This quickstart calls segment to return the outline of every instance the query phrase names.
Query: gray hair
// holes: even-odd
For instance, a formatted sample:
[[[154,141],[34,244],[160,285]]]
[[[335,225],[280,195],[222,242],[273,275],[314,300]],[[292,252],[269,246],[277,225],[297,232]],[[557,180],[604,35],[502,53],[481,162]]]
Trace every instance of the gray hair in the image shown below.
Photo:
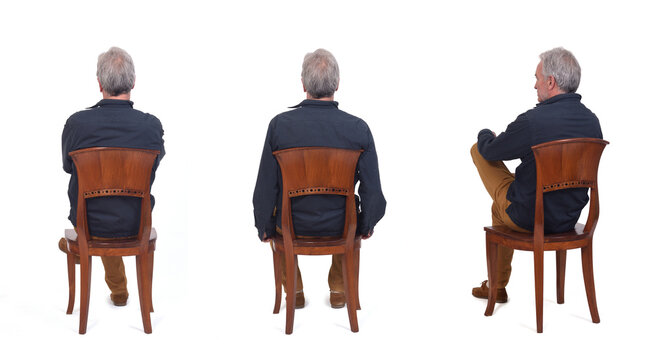
[[[135,83],[135,71],[132,59],[126,51],[117,47],[112,47],[106,52],[102,53],[98,56],[97,71],[96,75],[104,91],[113,97],[121,94],[130,93]]]
[[[580,82],[581,72],[579,64],[573,54],[569,51],[561,47],[558,47],[540,54],[540,58],[542,62],[542,72],[544,77],[553,76],[558,87],[565,92],[575,92],[578,88]]]
[[[332,96],[337,89],[339,84],[339,68],[336,60],[330,52],[324,49],[318,49],[312,53],[309,53],[305,56],[302,67],[302,81],[306,91],[314,98],[320,98]]]

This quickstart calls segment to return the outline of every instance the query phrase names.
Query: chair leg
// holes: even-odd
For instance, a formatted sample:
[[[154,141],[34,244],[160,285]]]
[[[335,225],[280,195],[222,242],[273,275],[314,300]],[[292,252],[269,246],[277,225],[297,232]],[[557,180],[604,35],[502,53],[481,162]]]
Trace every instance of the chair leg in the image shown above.
[[[357,310],[361,310],[361,308],[359,296],[359,284],[360,262],[360,250],[359,248],[355,250],[355,288],[356,300]]]
[[[150,312],[154,312],[154,309],[152,301],[153,298],[152,293],[153,278],[154,260],[154,251],[150,251],[147,256],[148,262],[148,278],[149,276],[148,286],[147,290],[149,295],[150,301]]]
[[[88,314],[89,310],[91,276],[92,260],[92,256],[80,256],[80,274],[81,278],[80,285],[80,315],[79,334],[85,334],[87,329]]]
[[[67,309],[65,314],[72,314],[74,306],[75,300],[75,257],[73,254],[67,253],[68,282],[69,286],[69,297]]]
[[[536,314],[537,332],[542,334],[543,330],[543,299],[544,257],[544,253],[543,249],[535,249],[534,252],[535,293],[536,305]]]
[[[347,249],[344,255],[343,267],[344,281],[348,315],[352,333],[353,332],[358,332],[359,330],[357,318],[357,298],[356,300],[357,292],[356,267],[356,256],[354,253],[353,249]]]
[[[286,297],[286,328],[285,333],[290,335],[293,331],[293,329],[295,306],[296,282],[297,275],[296,270],[297,255],[296,257],[291,249],[286,249],[285,255],[286,271],[286,286],[287,290]]]
[[[486,235],[486,256],[487,260],[488,282],[489,293],[488,294],[488,301],[484,316],[490,316],[493,314],[496,301],[497,293],[497,266],[498,244],[494,242]]]
[[[143,325],[145,334],[150,334],[152,331],[150,316],[150,306],[151,302],[148,290],[149,286],[149,267],[148,254],[143,255],[137,255],[136,257],[137,279],[140,304]]]
[[[564,304],[564,290],[566,267],[566,260],[567,250],[557,250],[556,253],[557,285],[557,304]]]
[[[275,286],[275,299],[273,313],[278,315],[280,308],[281,304],[282,290],[282,268],[281,255],[278,251],[274,250],[272,251],[273,257],[274,272]]]
[[[592,323],[599,323],[600,319],[597,307],[595,290],[594,279],[593,267],[592,244],[581,248],[582,262],[584,280],[587,298],[592,319]]]

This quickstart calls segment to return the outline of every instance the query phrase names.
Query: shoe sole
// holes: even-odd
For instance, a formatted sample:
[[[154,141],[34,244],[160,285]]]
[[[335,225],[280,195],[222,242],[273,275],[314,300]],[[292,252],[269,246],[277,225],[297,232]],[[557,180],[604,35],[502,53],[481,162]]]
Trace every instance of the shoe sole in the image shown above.
[[[507,298],[503,299],[499,299],[497,296],[496,303],[507,303],[508,299]],[[488,300],[488,298],[487,296],[483,297],[477,296],[473,294],[472,294],[475,298],[484,300]]]

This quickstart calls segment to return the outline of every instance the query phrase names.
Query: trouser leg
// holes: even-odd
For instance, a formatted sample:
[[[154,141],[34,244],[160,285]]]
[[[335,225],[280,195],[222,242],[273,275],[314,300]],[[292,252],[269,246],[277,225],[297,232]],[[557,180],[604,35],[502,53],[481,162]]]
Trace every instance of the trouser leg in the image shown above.
[[[524,232],[528,231],[516,225],[505,211],[510,204],[506,197],[510,185],[515,179],[514,175],[510,172],[502,161],[489,161],[483,158],[479,152],[477,144],[474,144],[471,149],[472,159],[478,171],[480,177],[488,193],[491,197],[493,201],[492,208],[492,221],[493,225],[504,225],[515,231]],[[509,280],[512,268],[511,265],[513,254],[513,249],[500,245],[498,247],[497,284],[498,288],[505,288]]]
[[[332,256],[332,263],[329,271],[328,280],[329,287],[331,291],[336,292],[344,292],[344,284],[343,271],[342,264],[344,256],[343,254],[336,254]]]
[[[282,282],[285,293],[287,293],[286,284],[286,261],[284,252],[280,252],[281,257],[282,277]],[[297,287],[296,291],[298,292],[303,290],[303,285],[302,278],[299,266],[297,261],[296,268],[297,266],[296,274],[297,272],[296,287]],[[272,250],[273,248],[273,242],[271,242]]]
[[[128,295],[127,286],[127,281],[125,273],[125,269],[122,257],[118,256],[101,256],[101,257],[105,271],[105,280],[113,296],[122,295]]]

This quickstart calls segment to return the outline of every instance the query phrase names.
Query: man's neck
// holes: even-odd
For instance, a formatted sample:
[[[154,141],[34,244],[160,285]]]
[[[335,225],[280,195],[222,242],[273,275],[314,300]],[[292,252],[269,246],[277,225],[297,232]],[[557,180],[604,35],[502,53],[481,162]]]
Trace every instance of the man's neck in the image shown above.
[[[328,97],[316,98],[312,97],[308,92],[307,94],[307,99],[311,100],[326,101],[334,101],[334,95]]]
[[[102,92],[103,96],[103,99],[123,100],[130,100],[130,93],[118,94],[120,95],[113,96],[105,92]]]

